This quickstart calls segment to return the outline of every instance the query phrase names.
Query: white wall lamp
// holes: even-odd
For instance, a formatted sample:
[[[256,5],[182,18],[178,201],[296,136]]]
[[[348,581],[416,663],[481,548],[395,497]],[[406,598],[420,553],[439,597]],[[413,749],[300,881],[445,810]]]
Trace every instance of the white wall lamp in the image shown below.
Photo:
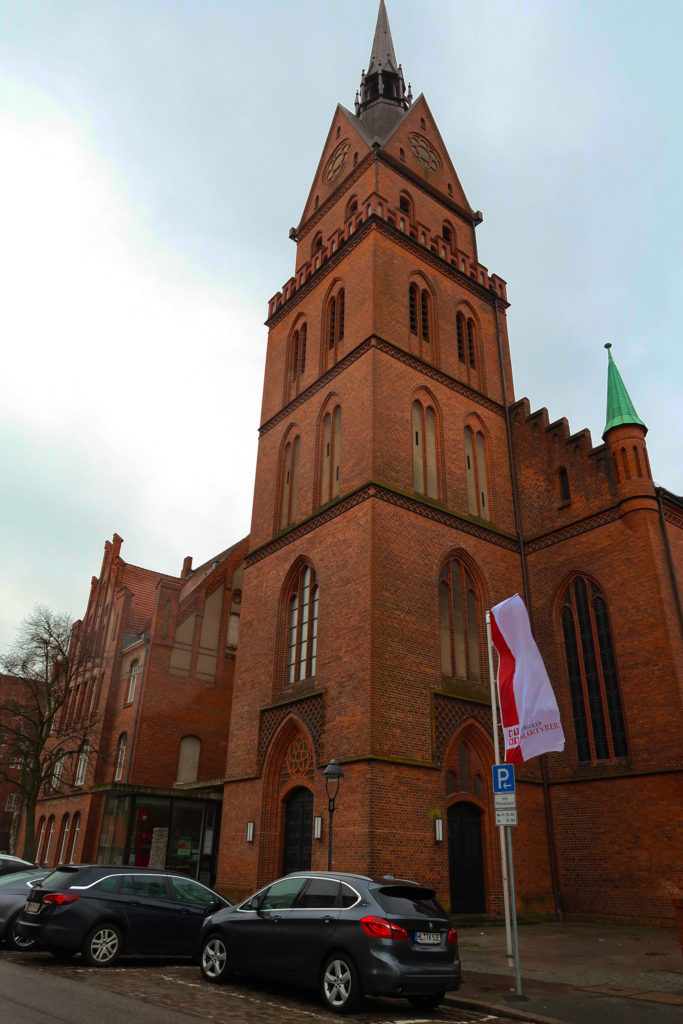
[[[313,838],[316,840],[322,840],[322,816],[314,816],[314,823]]]
[[[442,818],[434,818],[435,834],[435,842],[439,843],[443,841],[443,822]]]
[[[246,828],[246,843],[254,843],[254,821],[248,821]]]

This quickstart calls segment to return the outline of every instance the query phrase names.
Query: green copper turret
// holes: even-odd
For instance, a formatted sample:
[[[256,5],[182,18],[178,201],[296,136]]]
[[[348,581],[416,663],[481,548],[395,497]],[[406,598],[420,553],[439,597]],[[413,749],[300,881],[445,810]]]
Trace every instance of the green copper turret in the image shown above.
[[[603,440],[610,429],[619,425],[632,424],[641,425],[647,432],[647,427],[638,416],[611,354],[611,343],[606,343],[605,347],[608,351],[608,376],[606,422],[603,434]]]

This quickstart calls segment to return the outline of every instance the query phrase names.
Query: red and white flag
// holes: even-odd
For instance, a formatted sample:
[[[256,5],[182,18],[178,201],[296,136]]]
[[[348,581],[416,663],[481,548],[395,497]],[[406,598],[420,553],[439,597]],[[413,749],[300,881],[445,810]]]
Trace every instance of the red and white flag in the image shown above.
[[[565,741],[557,703],[542,659],[532,635],[527,611],[521,597],[517,594],[491,609],[491,635],[499,656],[498,683],[501,715],[505,741],[505,762],[519,763],[546,752],[563,750]]]

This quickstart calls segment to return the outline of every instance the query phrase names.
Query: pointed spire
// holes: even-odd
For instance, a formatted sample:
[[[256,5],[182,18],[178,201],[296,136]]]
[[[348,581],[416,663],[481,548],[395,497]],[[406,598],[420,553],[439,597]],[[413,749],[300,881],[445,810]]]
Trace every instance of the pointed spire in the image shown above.
[[[606,423],[603,433],[603,440],[609,430],[617,426],[627,424],[637,424],[648,430],[644,423],[638,416],[611,353],[611,343],[606,343],[604,347],[608,350],[608,377]]]
[[[385,4],[385,0],[380,0],[376,27],[368,69],[362,73],[359,100],[355,113],[378,138],[383,139],[388,136],[408,108],[412,97],[407,97],[404,77],[402,67],[397,62]]]
[[[368,75],[385,70],[397,72],[398,68],[385,4],[384,0],[380,0],[380,4],[370,60],[367,72]]]

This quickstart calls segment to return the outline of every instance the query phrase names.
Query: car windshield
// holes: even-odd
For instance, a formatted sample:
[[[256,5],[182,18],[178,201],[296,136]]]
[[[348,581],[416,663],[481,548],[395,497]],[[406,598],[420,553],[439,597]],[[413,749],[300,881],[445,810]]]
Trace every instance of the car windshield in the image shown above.
[[[414,886],[383,886],[374,891],[374,895],[380,905],[388,914],[403,916],[412,916],[416,914],[431,917],[447,917],[446,913],[437,900],[433,889]]]

